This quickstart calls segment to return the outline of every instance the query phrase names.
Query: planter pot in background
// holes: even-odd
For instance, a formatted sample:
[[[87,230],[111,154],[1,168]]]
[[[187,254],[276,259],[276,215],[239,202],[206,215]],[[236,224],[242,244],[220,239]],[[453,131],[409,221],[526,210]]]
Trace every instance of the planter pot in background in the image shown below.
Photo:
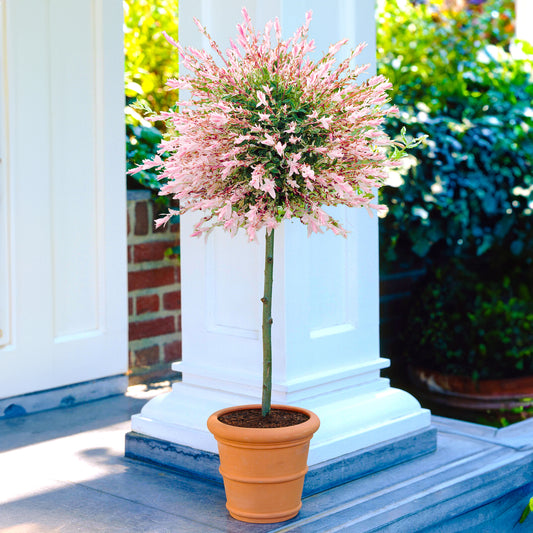
[[[430,400],[438,404],[475,411],[508,410],[533,407],[533,376],[491,380],[476,380],[466,377],[440,373],[432,370],[417,368],[409,368],[409,377],[413,384]]]
[[[249,428],[232,426],[221,422],[218,418],[227,412],[262,407],[259,405],[247,405],[219,410],[210,416],[207,423],[208,428],[217,440],[221,464],[220,471],[223,477],[227,501],[226,506],[232,517],[242,521],[256,523],[269,523],[285,521],[297,515],[302,505],[301,498],[305,474],[308,470],[307,461],[310,440],[320,424],[317,416],[310,411],[292,406],[272,405],[272,408],[302,412],[309,416],[309,420],[296,425],[278,428]]]

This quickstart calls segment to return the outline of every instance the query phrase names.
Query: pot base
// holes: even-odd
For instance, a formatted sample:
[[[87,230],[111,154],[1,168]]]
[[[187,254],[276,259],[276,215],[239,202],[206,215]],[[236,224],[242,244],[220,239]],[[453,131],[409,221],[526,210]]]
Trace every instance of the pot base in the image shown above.
[[[239,513],[231,509],[226,505],[229,513],[234,519],[245,522],[252,523],[277,523],[289,520],[297,516],[302,506],[301,502],[296,508],[286,512],[277,514],[273,513],[266,514],[250,513]]]

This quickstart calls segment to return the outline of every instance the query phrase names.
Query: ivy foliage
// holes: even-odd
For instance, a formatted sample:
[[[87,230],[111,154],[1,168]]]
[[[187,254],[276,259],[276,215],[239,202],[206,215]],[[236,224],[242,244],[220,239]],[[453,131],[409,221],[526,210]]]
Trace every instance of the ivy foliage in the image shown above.
[[[127,170],[135,168],[145,160],[154,156],[163,137],[161,131],[154,127],[144,122],[140,122],[134,118],[130,118],[132,115],[126,115],[126,126],[127,150],[126,154],[127,158]],[[134,179],[144,188],[158,190],[160,186],[156,172],[149,170],[143,170],[132,177],[128,175],[128,178]]]
[[[400,108],[400,115],[387,123],[388,134],[395,136],[404,126],[413,136],[428,135],[428,141],[411,151],[414,158],[402,176],[397,175],[395,182],[381,190],[381,201],[391,208],[381,225],[382,253],[385,267],[419,258],[431,264],[452,256],[476,257],[496,250],[518,256],[527,253],[527,246],[533,235],[533,49],[524,43],[511,43],[500,23],[487,27],[487,20],[505,20],[512,17],[508,1],[492,0],[483,4],[485,10],[474,17],[470,11],[436,11],[431,5],[389,2],[379,16],[378,47],[379,70],[391,80],[395,89],[391,100]],[[489,43],[501,39],[497,46]],[[485,28],[485,37],[479,30]]]
[[[402,315],[401,336],[397,356],[414,365],[479,379],[511,377],[533,373],[533,267],[533,47],[513,40],[513,2],[506,0],[488,0],[484,2],[467,2],[467,8],[459,11],[445,9],[437,3],[385,2],[378,16],[378,70],[393,82],[392,102],[400,108],[399,116],[388,121],[386,128],[390,136],[396,136],[404,126],[412,136],[428,135],[426,142],[411,150],[412,157],[402,172],[391,176],[389,185],[380,189],[381,202],[389,207],[389,213],[380,222],[381,266],[387,273],[415,266],[428,272],[413,291],[408,311]]]
[[[533,374],[533,303],[531,291],[533,276],[525,278],[515,272],[510,272],[501,279],[495,278],[481,280],[477,271],[459,260],[451,260],[447,265],[435,268],[429,277],[422,281],[418,290],[417,304],[411,311],[405,336],[408,348],[407,358],[415,366],[430,368],[445,373],[472,377],[476,379],[510,378]]]

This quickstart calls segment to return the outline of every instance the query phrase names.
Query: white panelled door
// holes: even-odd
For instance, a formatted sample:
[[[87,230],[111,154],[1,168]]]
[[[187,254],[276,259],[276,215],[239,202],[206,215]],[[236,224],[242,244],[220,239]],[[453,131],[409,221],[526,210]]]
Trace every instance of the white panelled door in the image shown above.
[[[9,259],[8,255],[9,243],[9,226],[8,222],[10,217],[9,191],[7,177],[7,141],[6,137],[7,119],[7,103],[5,91],[5,50],[3,44],[4,13],[2,8],[0,12],[0,348],[9,344],[11,328],[10,320],[11,300]]]
[[[124,373],[127,369],[127,308],[126,223],[124,161],[122,0],[0,0],[0,377],[0,399]]]

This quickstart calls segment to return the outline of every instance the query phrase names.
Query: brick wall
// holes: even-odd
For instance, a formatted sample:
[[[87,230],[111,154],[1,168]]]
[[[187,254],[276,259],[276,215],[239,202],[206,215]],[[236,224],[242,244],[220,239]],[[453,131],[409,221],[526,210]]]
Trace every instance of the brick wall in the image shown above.
[[[155,230],[153,221],[157,217],[149,191],[128,191],[128,286],[129,326],[129,362],[130,384],[140,383],[159,378],[166,378],[172,374],[170,363],[181,359],[181,302],[179,257],[164,255],[169,248],[179,245],[179,224],[169,225]]]

